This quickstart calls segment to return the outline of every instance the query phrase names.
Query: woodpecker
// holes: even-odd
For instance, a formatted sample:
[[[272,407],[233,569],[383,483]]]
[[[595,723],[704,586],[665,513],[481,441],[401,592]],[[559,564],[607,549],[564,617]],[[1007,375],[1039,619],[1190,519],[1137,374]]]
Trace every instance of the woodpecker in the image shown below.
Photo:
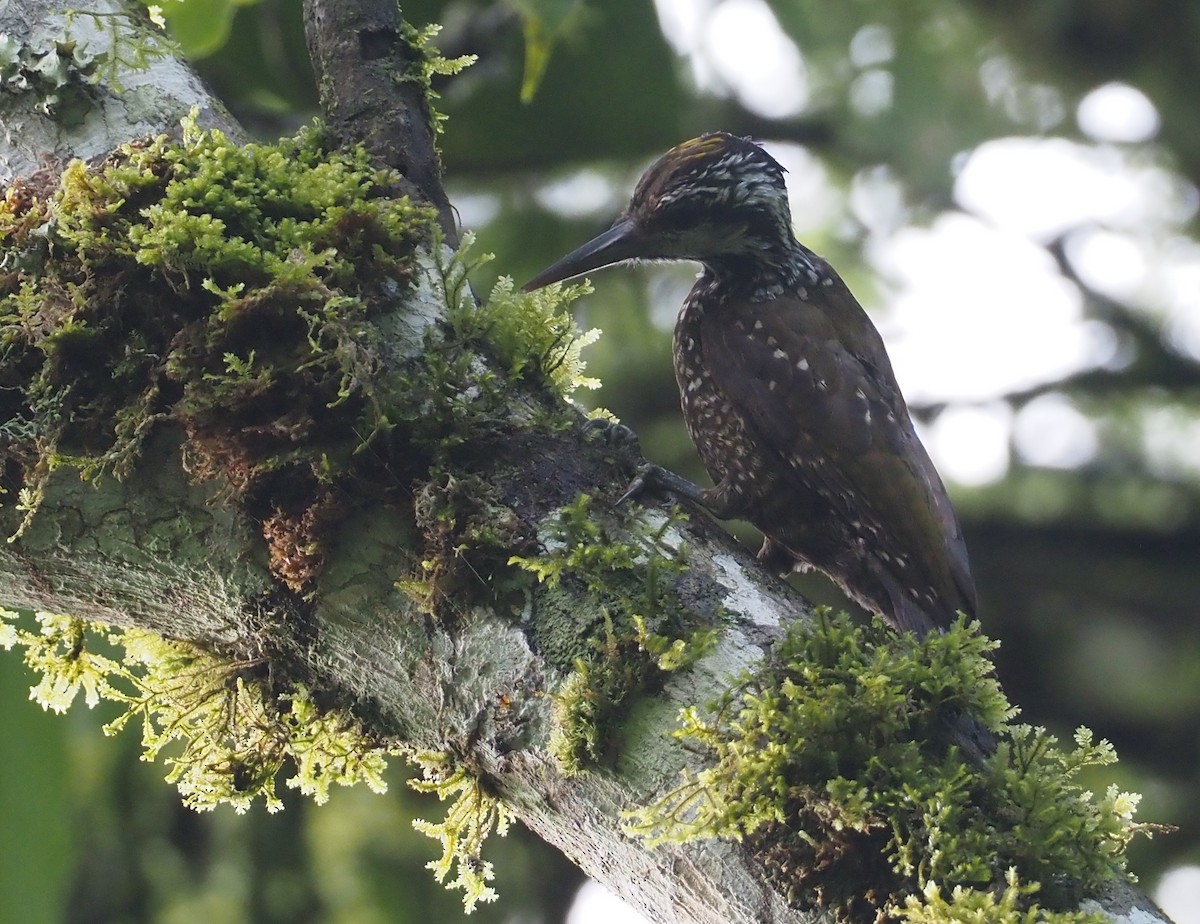
[[[899,630],[923,635],[947,626],[959,611],[973,618],[977,599],[962,533],[941,479],[917,436],[878,331],[833,267],[795,239],[782,166],[753,141],[718,131],[684,142],[660,157],[642,175],[624,212],[611,228],[547,268],[524,287],[528,291],[630,260],[692,260],[703,269],[680,311],[674,333],[674,368],[688,432],[715,485],[704,490],[660,466],[644,466],[632,488],[659,487],[701,504],[719,518],[749,519],[765,536],[758,558],[778,571],[819,569],[866,609],[878,614]]]

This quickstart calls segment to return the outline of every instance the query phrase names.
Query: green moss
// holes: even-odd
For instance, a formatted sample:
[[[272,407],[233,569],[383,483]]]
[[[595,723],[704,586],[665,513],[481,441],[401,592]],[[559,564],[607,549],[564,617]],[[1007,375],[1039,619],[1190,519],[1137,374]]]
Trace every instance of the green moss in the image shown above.
[[[0,522],[14,541],[37,514],[51,471],[73,468],[84,481],[133,476],[148,436],[164,425],[183,435],[182,466],[195,480],[220,479],[222,500],[261,529],[273,573],[290,604],[315,593],[332,535],[347,519],[346,505],[358,496],[411,511],[425,543],[418,577],[402,583],[433,613],[482,594],[496,607],[526,598],[534,577],[507,560],[513,551],[534,553],[536,543],[480,472],[493,461],[486,448],[523,427],[565,428],[579,417],[563,398],[589,384],[578,350],[596,336],[578,331],[566,307],[585,288],[556,286],[524,296],[505,278],[479,306],[465,283],[475,258],[443,248],[433,211],[400,195],[401,177],[373,166],[365,150],[333,151],[319,127],[270,145],[239,146],[187,120],[181,141],[162,137],[122,147],[98,167],[73,162],[57,179],[47,173],[10,184],[0,205]],[[22,632],[0,619],[0,647],[22,644],[41,677],[35,695],[50,708],[65,709],[82,691],[88,704],[112,698],[126,709],[110,731],[140,718],[148,757],[168,753],[169,777],[195,808],[230,802],[240,811],[261,797],[271,810],[282,806],[275,785],[285,767],[295,767],[287,782],[323,801],[332,783],[376,785],[391,743],[374,740],[347,710],[318,708],[275,642],[292,630],[267,626],[251,659],[62,617],[42,616],[43,632]],[[423,756],[427,788],[457,800],[438,832],[448,843],[441,876],[455,863],[469,904],[488,899],[490,871],[477,855],[484,835],[508,817],[464,772]],[[436,55],[428,31],[407,35],[417,53],[407,74],[431,96],[430,79],[465,66]],[[415,316],[396,307],[424,286]]]
[[[382,368],[383,336],[373,321],[413,286],[421,250],[430,244],[434,213],[394,193],[400,177],[374,168],[363,150],[333,152],[314,128],[274,145],[235,145],[218,132],[201,132],[188,123],[181,143],[164,137],[120,149],[99,169],[73,162],[53,189],[15,182],[0,207],[0,263],[13,270],[0,278],[0,431],[4,436],[4,476],[31,516],[49,471],[69,465],[86,479],[129,474],[147,435],[163,421],[183,428],[188,470],[198,479],[221,476],[248,514],[262,520],[276,575],[295,591],[308,591],[322,564],[322,538],[337,520],[331,489],[371,475],[372,462],[358,451],[391,430],[390,406],[403,402]]]
[[[543,613],[534,626],[534,641],[549,660],[570,672],[554,696],[556,725],[549,747],[566,775],[574,775],[603,759],[635,695],[654,688],[666,673],[689,664],[711,644],[715,633],[695,627],[675,594],[674,583],[686,566],[683,556],[666,545],[665,538],[679,514],[665,519],[651,531],[618,534],[592,506],[590,496],[582,495],[558,512],[542,539],[545,552],[537,556],[513,556],[508,560],[545,584],[551,598],[562,582],[573,582],[595,601],[595,607],[581,611],[577,606],[552,614]]]
[[[1030,897],[1034,889],[1046,908],[1061,909],[1124,870],[1123,848],[1139,827],[1131,821],[1137,797],[1110,788],[1101,798],[1085,791],[1077,780],[1081,770],[1115,761],[1111,747],[1080,729],[1073,750],[1062,750],[1045,730],[1007,724],[1013,713],[997,685],[987,655],[994,645],[964,623],[919,642],[910,635],[895,635],[879,623],[865,629],[822,612],[812,627],[794,626],[779,645],[771,663],[744,679],[712,713],[686,709],[678,736],[709,748],[716,762],[629,819],[629,829],[653,842],[719,837],[746,839],[760,852],[769,874],[793,902],[836,909],[849,921],[867,920],[905,908],[912,920],[941,920],[919,917],[948,891],[966,909],[976,893],[1003,890],[1010,874],[1028,885],[1004,900],[1023,913],[1039,909]],[[964,757],[949,741],[955,715],[973,714],[1002,735],[998,751],[983,766]]]
[[[434,244],[436,283],[447,309],[445,323],[427,330],[422,357],[400,373],[394,386],[398,399],[389,411],[390,422],[428,465],[415,490],[415,514],[423,541],[415,572],[396,583],[425,611],[435,616],[480,600],[502,612],[523,609],[533,580],[510,559],[513,553],[534,553],[537,543],[529,527],[501,497],[495,483],[505,479],[522,480],[526,475],[498,470],[497,442],[510,444],[523,429],[562,431],[576,425],[580,416],[569,401],[575,389],[598,384],[585,376],[580,350],[598,336],[599,331],[581,332],[569,312],[571,301],[588,291],[585,286],[555,286],[530,294],[515,293],[511,278],[501,278],[483,304],[476,301],[467,281],[471,272],[492,257],[472,255],[473,237],[469,232],[456,252]],[[517,401],[512,387],[517,381],[529,386]],[[513,463],[524,467],[528,460],[519,456]]]
[[[440,133],[446,117],[432,105],[439,95],[432,87],[433,78],[437,76],[453,76],[476,61],[477,55],[464,55],[451,59],[444,58],[434,45],[433,40],[441,30],[440,24],[431,24],[419,29],[405,21],[401,23],[401,38],[408,43],[410,51],[409,68],[396,79],[415,83],[422,89],[426,98],[429,102],[431,126],[436,133]]]
[[[317,128],[271,145],[240,145],[187,123],[181,141],[160,138],[123,147],[98,168],[73,162],[55,185],[17,181],[8,188],[0,212],[0,505],[20,502],[21,519],[7,518],[18,535],[37,508],[48,472],[71,466],[86,480],[131,472],[147,435],[164,422],[184,430],[186,466],[195,479],[222,478],[245,513],[261,522],[275,574],[292,590],[308,594],[323,565],[325,544],[341,519],[336,498],[367,490],[386,498],[427,473],[458,472],[473,445],[514,422],[510,386],[516,379],[565,396],[584,383],[579,348],[593,336],[579,333],[565,307],[583,287],[515,295],[511,280],[501,280],[483,306],[476,305],[465,282],[473,258],[442,252],[434,212],[398,194],[400,176],[373,167],[365,150],[332,151]],[[408,297],[431,249],[438,259],[428,283],[441,284],[447,307],[443,322],[415,325],[421,336],[396,329],[395,301]],[[570,418],[562,404],[529,423],[564,425]],[[413,355],[397,363],[398,347]]]
[[[1036,885],[1026,886],[1019,882],[1014,868],[1007,872],[1003,890],[987,891],[956,886],[947,898],[935,883],[928,884],[920,896],[908,895],[903,906],[896,913],[897,919],[911,924],[1108,924],[1112,918],[1100,912],[1052,911],[1036,906],[1033,897],[1039,889]]]
[[[440,617],[471,602],[482,601],[502,613],[521,607],[531,583],[527,576],[507,563],[512,550],[530,547],[531,540],[513,509],[502,502],[496,487],[478,475],[439,471],[418,490],[414,505],[415,519],[424,543],[419,575],[396,583],[429,615]]]
[[[42,504],[49,472],[72,468],[86,481],[135,473],[145,439],[167,424],[183,434],[183,466],[194,479],[221,479],[223,500],[260,526],[274,576],[291,592],[314,594],[331,538],[347,515],[347,498],[366,496],[411,512],[425,545],[418,578],[403,583],[433,612],[483,596],[495,607],[524,601],[534,578],[507,561],[513,550],[534,552],[534,540],[480,472],[495,460],[486,448],[523,427],[565,427],[578,416],[563,399],[584,384],[579,349],[586,341],[566,311],[580,285],[520,296],[505,279],[477,306],[465,280],[476,259],[442,247],[433,211],[398,195],[399,176],[373,167],[364,150],[332,151],[317,128],[272,145],[238,145],[187,123],[181,141],[161,138],[123,147],[98,168],[73,162],[57,180],[44,175],[10,185],[0,206],[0,517],[15,540]],[[278,808],[274,782],[285,761],[298,767],[289,782],[322,798],[330,781],[378,783],[377,747],[344,712],[317,710],[303,687],[267,684],[290,674],[278,653],[257,655],[251,663],[64,618],[44,617],[49,634],[20,636],[42,674],[38,698],[62,709],[83,689],[90,704],[107,695],[130,709],[117,725],[141,716],[149,757],[174,740],[183,755],[171,758],[171,775],[190,804],[203,808],[224,800],[242,809],[258,796]],[[416,319],[395,308],[419,283],[427,285]],[[445,69],[426,58],[420,79]],[[19,640],[5,623],[0,644]],[[521,402],[512,400],[516,382],[526,383]]]
[[[618,635],[608,614],[603,613],[603,637],[584,636],[590,643],[590,651],[575,660],[574,668],[553,694],[553,714],[556,721],[547,747],[565,776],[575,776],[604,759],[613,745],[613,739],[635,696],[656,688],[664,675],[689,666],[715,642],[716,631],[699,628],[687,634],[687,638],[647,633],[641,616],[634,614],[634,633],[630,636]]]
[[[492,259],[491,255],[473,258],[474,235],[468,232],[451,260],[439,259],[438,265],[448,310],[448,320],[456,335],[465,344],[482,347],[497,366],[511,377],[544,385],[566,399],[581,387],[592,389],[599,387],[599,380],[584,375],[586,365],[581,356],[582,349],[599,338],[600,330],[580,331],[569,310],[572,301],[593,291],[587,282],[565,286],[557,284],[529,293],[516,292],[512,277],[501,277],[483,304],[477,302],[467,286],[469,274]]]

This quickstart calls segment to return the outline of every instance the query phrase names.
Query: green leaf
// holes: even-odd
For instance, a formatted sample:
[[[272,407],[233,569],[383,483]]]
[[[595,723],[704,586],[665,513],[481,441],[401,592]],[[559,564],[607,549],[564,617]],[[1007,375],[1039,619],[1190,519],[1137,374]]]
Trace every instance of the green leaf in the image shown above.
[[[513,4],[522,18],[525,44],[525,62],[520,97],[523,103],[530,104],[536,94],[544,76],[555,44],[566,32],[582,5],[578,0],[514,0]]]
[[[162,12],[172,36],[178,41],[184,52],[190,59],[202,58],[214,53],[228,41],[235,9],[239,4],[231,0],[179,0],[162,4]]]

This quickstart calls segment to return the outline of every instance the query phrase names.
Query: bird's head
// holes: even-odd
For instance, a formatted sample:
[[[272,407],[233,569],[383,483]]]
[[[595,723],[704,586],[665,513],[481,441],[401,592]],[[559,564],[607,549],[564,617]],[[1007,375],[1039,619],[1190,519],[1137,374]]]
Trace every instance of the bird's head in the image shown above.
[[[781,165],[752,141],[719,131],[686,141],[661,156],[641,177],[624,212],[609,230],[581,246],[535,277],[523,288],[528,291],[622,261],[692,259],[713,267],[746,265],[771,260],[793,243],[789,204]]]

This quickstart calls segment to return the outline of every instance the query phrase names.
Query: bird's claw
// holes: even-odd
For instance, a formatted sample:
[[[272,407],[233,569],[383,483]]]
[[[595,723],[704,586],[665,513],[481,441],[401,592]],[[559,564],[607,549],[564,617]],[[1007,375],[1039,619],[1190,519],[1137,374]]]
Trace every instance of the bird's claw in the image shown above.
[[[645,463],[639,467],[635,476],[631,481],[624,492],[616,501],[614,506],[621,506],[631,499],[638,496],[648,488],[653,487],[658,473],[662,471],[661,467],[652,463]]]

